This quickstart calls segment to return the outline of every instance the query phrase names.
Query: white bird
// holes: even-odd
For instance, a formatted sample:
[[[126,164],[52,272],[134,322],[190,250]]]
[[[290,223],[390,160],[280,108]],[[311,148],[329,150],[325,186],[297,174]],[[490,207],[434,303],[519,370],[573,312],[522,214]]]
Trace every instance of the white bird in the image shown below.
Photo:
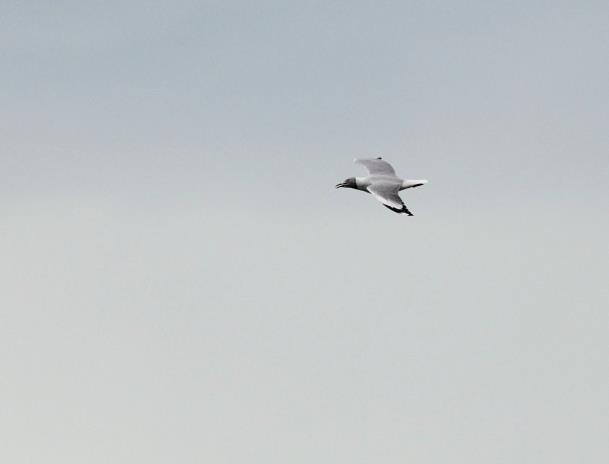
[[[365,177],[351,177],[336,185],[336,189],[342,187],[355,189],[370,193],[386,207],[391,210],[397,213],[403,213],[411,216],[413,215],[408,209],[402,200],[399,195],[399,191],[410,188],[418,187],[427,183],[427,180],[404,180],[397,176],[393,167],[379,156],[378,158],[362,159],[355,159],[354,162],[362,165],[368,170],[369,175]]]

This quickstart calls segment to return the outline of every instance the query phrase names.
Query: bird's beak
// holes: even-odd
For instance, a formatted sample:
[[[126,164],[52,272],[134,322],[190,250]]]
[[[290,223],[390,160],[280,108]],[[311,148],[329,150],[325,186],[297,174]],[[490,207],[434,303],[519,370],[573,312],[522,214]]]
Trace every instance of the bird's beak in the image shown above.
[[[346,183],[345,185],[345,182],[341,182],[337,184],[336,184],[335,188],[338,188],[336,189],[343,187],[345,187]]]

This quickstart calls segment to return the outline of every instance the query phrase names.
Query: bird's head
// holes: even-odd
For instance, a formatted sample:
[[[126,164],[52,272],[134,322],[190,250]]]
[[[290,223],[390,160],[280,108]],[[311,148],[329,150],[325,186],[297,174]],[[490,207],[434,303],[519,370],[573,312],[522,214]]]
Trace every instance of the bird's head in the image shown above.
[[[351,177],[342,182],[338,183],[335,188],[342,188],[342,187],[346,188],[350,188],[357,189],[357,185],[355,177]]]

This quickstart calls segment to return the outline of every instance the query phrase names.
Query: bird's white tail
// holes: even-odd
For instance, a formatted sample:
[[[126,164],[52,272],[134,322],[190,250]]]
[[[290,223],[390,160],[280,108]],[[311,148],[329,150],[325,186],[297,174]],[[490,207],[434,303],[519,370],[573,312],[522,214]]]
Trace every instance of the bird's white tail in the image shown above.
[[[422,179],[417,180],[413,180],[407,179],[408,180],[404,180],[402,185],[402,189],[405,189],[417,187],[424,185],[428,183],[428,180]]]

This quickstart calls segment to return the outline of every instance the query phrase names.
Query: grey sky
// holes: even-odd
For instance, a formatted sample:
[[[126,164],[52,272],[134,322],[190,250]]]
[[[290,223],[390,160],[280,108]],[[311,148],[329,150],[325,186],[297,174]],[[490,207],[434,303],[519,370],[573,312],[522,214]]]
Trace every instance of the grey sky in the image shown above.
[[[3,71],[0,75],[1,158],[0,183],[0,355],[1,375],[0,460],[13,463],[154,463],[176,462],[335,463],[605,463],[609,458],[609,285],[609,186],[609,8],[605,2],[66,2],[4,2],[0,17]],[[393,215],[368,196],[332,188],[337,181],[363,172],[352,158],[382,155],[404,176],[430,179],[429,185],[403,195],[414,218]]]

